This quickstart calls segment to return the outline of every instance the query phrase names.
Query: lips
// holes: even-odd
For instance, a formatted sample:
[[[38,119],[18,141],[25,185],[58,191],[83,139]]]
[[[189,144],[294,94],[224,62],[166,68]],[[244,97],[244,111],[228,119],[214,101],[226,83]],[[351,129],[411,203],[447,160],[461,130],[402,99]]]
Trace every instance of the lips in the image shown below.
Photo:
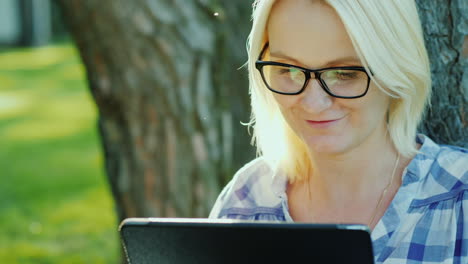
[[[315,128],[327,128],[331,127],[340,121],[343,118],[338,118],[338,119],[320,120],[306,120],[309,125]]]
[[[315,123],[319,124],[330,123],[338,120],[340,119],[337,119],[333,120],[328,120],[320,121],[306,120],[310,123]]]

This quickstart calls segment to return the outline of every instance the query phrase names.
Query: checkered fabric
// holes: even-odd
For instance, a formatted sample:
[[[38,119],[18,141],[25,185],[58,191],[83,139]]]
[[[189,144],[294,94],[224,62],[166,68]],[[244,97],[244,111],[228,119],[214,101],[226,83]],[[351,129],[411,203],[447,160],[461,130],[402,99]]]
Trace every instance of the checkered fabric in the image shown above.
[[[468,150],[452,146],[437,145],[429,138],[423,135],[418,135],[417,140],[422,145],[419,152],[405,169],[402,175],[402,184],[385,213],[371,233],[376,263],[395,264],[406,263],[410,264],[449,263],[468,264]],[[294,222],[289,213],[286,192],[287,178],[276,170],[270,168],[264,160],[260,157],[247,164],[237,172],[233,178],[220,194],[210,214],[209,218],[222,218]]]

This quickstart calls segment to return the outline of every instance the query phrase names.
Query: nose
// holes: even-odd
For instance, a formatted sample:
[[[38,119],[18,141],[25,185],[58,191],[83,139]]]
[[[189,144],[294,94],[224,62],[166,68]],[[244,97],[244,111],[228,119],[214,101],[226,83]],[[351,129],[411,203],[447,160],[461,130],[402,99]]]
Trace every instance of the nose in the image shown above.
[[[327,109],[332,105],[333,101],[333,97],[332,97],[326,93],[317,79],[311,78],[302,94],[301,103],[306,110],[311,113],[319,113]]]

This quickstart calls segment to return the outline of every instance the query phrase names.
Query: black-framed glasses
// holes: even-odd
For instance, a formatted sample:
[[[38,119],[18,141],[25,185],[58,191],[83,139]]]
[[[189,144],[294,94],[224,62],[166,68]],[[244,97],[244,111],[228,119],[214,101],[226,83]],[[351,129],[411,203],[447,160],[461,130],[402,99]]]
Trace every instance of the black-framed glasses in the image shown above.
[[[356,66],[332,67],[317,69],[309,69],[298,66],[278,62],[261,60],[268,46],[268,41],[263,48],[255,64],[267,88],[273,92],[285,95],[296,95],[302,93],[307,86],[311,78],[316,79],[325,92],[331,96],[339,98],[352,99],[362,97],[367,93],[370,82],[370,78],[364,67]]]

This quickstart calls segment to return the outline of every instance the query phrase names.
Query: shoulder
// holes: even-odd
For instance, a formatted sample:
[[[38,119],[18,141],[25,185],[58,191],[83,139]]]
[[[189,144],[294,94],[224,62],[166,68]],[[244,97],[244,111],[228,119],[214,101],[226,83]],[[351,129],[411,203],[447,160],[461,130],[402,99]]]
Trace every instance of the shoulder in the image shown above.
[[[220,218],[225,217],[230,214],[236,214],[249,215],[259,213],[272,213],[277,210],[277,206],[280,201],[278,197],[273,191],[271,187],[273,183],[274,171],[261,156],[248,163],[238,170],[230,182],[224,188],[218,197],[210,213],[210,218]]]
[[[465,183],[468,183],[468,149],[463,148],[454,146],[441,145],[439,153],[436,157],[436,161],[434,165],[432,170],[444,174],[448,174],[452,176]]]
[[[445,145],[438,145],[426,136],[419,136],[424,141],[421,149],[421,153],[415,157],[416,162],[415,171],[419,172],[420,181],[421,185],[420,190],[416,204],[433,202],[457,197],[461,194],[468,191],[468,150],[460,147]]]
[[[468,185],[468,150],[460,147],[447,145],[438,145],[426,137],[432,147],[433,152],[428,154],[429,160],[433,160],[429,170],[429,176],[438,182],[444,185],[449,191],[461,185]]]

